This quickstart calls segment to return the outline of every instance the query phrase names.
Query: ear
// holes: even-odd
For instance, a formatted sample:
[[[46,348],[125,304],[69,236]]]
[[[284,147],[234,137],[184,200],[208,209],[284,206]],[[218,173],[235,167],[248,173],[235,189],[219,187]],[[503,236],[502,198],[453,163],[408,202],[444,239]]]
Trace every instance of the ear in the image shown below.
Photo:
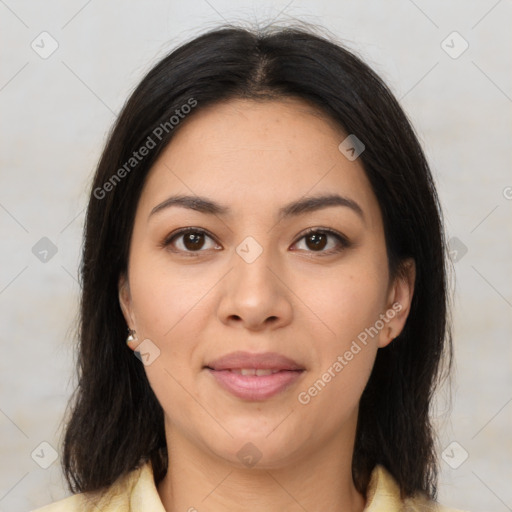
[[[385,314],[388,320],[384,329],[380,330],[378,348],[385,347],[402,332],[411,308],[411,304],[413,296],[416,273],[416,268],[414,259],[410,258],[403,262],[395,279],[391,282],[388,297],[387,310]]]
[[[133,313],[132,302],[129,284],[127,277],[125,273],[122,273],[119,279],[118,286],[118,293],[120,306],[124,317],[127,324],[128,328],[132,329],[136,329],[135,318]]]

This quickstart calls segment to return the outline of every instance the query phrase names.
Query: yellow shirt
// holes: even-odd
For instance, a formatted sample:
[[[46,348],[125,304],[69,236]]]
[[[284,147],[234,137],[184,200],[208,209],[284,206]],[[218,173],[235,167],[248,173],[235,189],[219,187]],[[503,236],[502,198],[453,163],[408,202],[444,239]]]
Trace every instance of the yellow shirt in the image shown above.
[[[84,512],[89,510],[96,512],[166,512],[161,501],[154,481],[151,463],[147,463],[116,481],[101,497],[92,498],[83,493],[73,495],[38,509],[32,512]],[[388,471],[383,466],[376,466],[372,473],[367,494],[367,503],[363,512],[460,512],[453,509],[449,509],[432,502],[427,502],[418,498],[401,501],[399,495],[399,487]]]

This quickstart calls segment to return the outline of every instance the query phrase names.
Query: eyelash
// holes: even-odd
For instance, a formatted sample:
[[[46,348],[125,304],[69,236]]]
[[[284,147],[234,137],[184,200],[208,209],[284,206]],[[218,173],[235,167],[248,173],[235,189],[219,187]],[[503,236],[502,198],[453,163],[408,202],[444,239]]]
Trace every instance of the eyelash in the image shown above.
[[[312,234],[323,234],[330,235],[336,239],[339,244],[337,248],[326,251],[305,251],[321,256],[329,256],[340,252],[347,248],[351,247],[352,243],[348,241],[348,239],[336,231],[329,228],[308,228],[293,245],[294,245],[304,238]],[[161,248],[167,248],[174,241],[181,236],[191,233],[199,234],[203,234],[215,241],[214,237],[207,231],[201,228],[188,227],[179,230],[168,236],[159,244]],[[177,252],[192,257],[197,257],[202,252],[206,250],[190,251],[177,250],[172,252]]]

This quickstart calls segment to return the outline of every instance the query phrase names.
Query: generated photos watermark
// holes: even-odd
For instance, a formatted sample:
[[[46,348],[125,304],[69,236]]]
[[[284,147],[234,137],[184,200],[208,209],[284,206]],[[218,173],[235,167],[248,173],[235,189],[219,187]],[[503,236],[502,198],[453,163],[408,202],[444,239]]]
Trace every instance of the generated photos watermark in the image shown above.
[[[379,319],[375,322],[373,326],[366,328],[358,334],[357,340],[353,340],[349,348],[342,355],[338,355],[336,359],[318,379],[305,391],[301,391],[298,395],[298,400],[302,405],[306,405],[323,390],[330,381],[335,377],[353,360],[356,355],[360,353],[363,347],[367,345],[369,338],[374,338],[396,314],[402,310],[402,304],[396,301],[389,310],[379,315]]]
[[[96,187],[93,191],[94,197],[99,200],[104,199],[108,193],[112,191],[141,161],[157,146],[157,142],[160,142],[166,134],[170,133],[192,110],[198,104],[197,100],[189,97],[188,101],[179,108],[175,110],[175,114],[170,117],[168,121],[163,122],[153,129],[151,133],[139,149],[133,152],[131,157],[119,168],[112,175],[101,187]]]

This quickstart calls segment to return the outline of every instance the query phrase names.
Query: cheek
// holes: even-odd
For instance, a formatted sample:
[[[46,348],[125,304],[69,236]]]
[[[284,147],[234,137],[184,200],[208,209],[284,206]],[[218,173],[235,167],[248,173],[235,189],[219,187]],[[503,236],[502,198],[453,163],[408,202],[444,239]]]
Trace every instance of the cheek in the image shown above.
[[[191,363],[194,359],[209,315],[207,311],[208,301],[205,297],[207,281],[174,268],[170,270],[169,263],[165,266],[155,261],[151,264],[137,266],[134,258],[130,284],[134,310],[136,311],[137,325],[145,339],[151,340],[159,349],[158,356],[145,369],[149,383],[165,412],[172,411],[173,422],[182,425],[186,431],[189,419],[185,411],[191,412],[191,397],[190,393],[194,394],[193,373]],[[200,420],[207,422],[206,416]]]
[[[384,295],[380,280],[372,273],[352,272],[345,274],[340,272],[310,297],[307,304],[314,304],[311,308],[320,313],[322,324],[322,336],[318,330],[315,337],[315,350],[318,358],[316,364],[300,390],[297,400],[309,415],[325,418],[327,413],[332,424],[341,424],[354,414],[361,396],[370,376],[378,348],[375,333],[372,329],[382,312]]]
[[[303,281],[302,295],[308,290],[306,303],[310,309],[320,321],[318,330],[315,330],[315,350],[319,361],[301,390],[304,394],[299,402],[305,405],[314,402],[314,407],[328,407],[332,404],[340,403],[340,407],[333,409],[332,414],[345,414],[356,406],[371,373],[377,350],[377,332],[374,327],[385,307],[387,276],[378,270],[379,265],[361,261],[360,264],[349,265],[330,275],[328,279],[315,281]]]
[[[193,270],[193,265],[181,269],[164,258],[156,257],[143,259],[142,255],[136,255],[131,262],[130,287],[137,325],[143,339],[148,339],[156,345],[157,358],[145,368],[150,383],[161,404],[175,405],[186,405],[186,400],[190,398],[183,390],[183,386],[189,390],[193,389],[192,381],[195,365],[202,361],[200,356],[201,340],[213,313],[211,300],[207,292],[218,280],[218,276]]]
[[[299,391],[297,398],[299,410],[318,425],[318,429],[332,429],[336,430],[352,418],[353,422],[357,417],[358,405],[371,373],[376,354],[376,348],[370,345],[364,346],[356,341],[354,345],[350,344],[346,349],[338,351],[317,374],[312,374]]]
[[[315,316],[321,323],[321,328],[325,335],[321,337],[326,340],[330,346],[340,349],[366,329],[374,324],[385,307],[386,291],[386,276],[376,270],[377,265],[359,264],[357,265],[348,265],[319,279],[310,279],[302,281],[301,295],[306,298],[305,302]]]
[[[194,329],[198,326],[198,310],[202,305],[209,281],[212,281],[211,287],[216,282],[211,278],[191,275],[185,271],[156,263],[137,266],[134,261],[130,282],[133,306],[137,316],[137,323],[146,337],[155,339],[163,343],[172,338],[180,331]]]

